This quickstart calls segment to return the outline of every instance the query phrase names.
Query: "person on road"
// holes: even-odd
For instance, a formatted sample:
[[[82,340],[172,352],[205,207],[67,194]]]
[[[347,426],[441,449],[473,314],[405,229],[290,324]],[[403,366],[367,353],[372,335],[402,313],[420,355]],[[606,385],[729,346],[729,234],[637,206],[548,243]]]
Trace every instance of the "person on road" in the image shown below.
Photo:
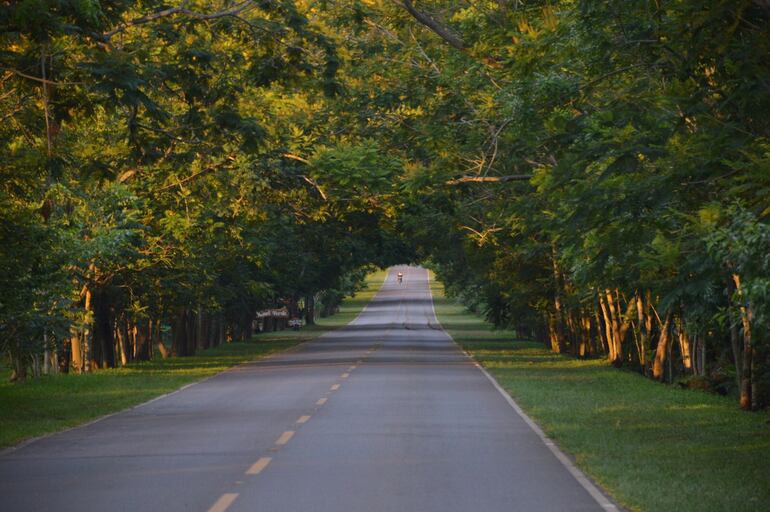
[[[403,279],[403,273],[399,272],[397,275],[397,279],[399,284],[402,283]]]

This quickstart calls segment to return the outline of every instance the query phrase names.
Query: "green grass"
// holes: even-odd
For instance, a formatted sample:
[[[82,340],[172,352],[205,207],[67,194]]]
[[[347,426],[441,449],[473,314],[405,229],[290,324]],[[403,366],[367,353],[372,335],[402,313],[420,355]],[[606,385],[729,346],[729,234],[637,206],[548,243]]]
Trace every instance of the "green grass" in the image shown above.
[[[192,382],[208,377],[240,363],[254,360],[274,352],[281,351],[328,331],[345,325],[353,319],[377,291],[384,279],[384,270],[371,274],[367,279],[367,288],[343,303],[338,314],[298,331],[289,330],[260,334],[247,343],[232,343],[201,352],[194,357],[160,359],[131,365],[125,368],[98,371],[91,374],[46,376],[19,384],[8,382],[9,372],[0,370],[0,447],[10,446],[29,438],[75,426],[107,414],[133,406]]]
[[[770,511],[770,414],[740,412],[734,399],[662,385],[631,372],[611,368],[601,360],[579,360],[553,354],[538,343],[513,339],[512,333],[493,329],[479,317],[443,296],[443,286],[434,281],[432,285],[439,321],[460,345],[477,359],[560,447],[574,458],[578,466],[602,486],[622,505],[632,510],[657,511]]]

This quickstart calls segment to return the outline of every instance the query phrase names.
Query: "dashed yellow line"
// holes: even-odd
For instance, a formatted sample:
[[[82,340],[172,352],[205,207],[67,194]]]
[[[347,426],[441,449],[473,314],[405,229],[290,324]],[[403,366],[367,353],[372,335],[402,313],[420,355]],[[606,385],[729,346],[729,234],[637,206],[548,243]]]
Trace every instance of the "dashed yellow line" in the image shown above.
[[[255,462],[246,472],[246,474],[251,475],[257,475],[263,471],[270,463],[273,459],[269,457],[262,457]]]
[[[323,397],[325,398],[321,398],[315,403],[318,405],[324,405],[328,399],[329,398]]]
[[[331,392],[332,391],[335,391],[339,389],[340,388],[340,384],[335,384],[330,387]]]
[[[304,416],[300,416],[300,418],[295,422],[298,424],[303,424],[307,422],[307,421],[312,417],[308,415],[302,415]]]
[[[239,495],[238,493],[225,493],[209,508],[208,512],[224,512],[235,500]]]
[[[286,431],[276,440],[275,444],[278,445],[284,445],[288,443],[295,433],[294,431]]]

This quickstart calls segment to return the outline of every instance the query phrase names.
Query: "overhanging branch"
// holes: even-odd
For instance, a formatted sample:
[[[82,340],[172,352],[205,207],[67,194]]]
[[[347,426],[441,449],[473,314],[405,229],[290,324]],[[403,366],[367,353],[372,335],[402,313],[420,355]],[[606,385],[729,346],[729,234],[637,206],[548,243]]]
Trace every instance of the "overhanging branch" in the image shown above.
[[[501,183],[513,181],[528,181],[533,177],[530,175],[509,175],[505,176],[465,176],[446,181],[446,185],[458,185],[464,183]]]
[[[425,12],[420,11],[415,8],[411,0],[391,0],[397,5],[405,10],[419,22],[428,28],[453,47],[459,50],[464,51],[467,47],[462,38],[449,28]]]
[[[157,12],[127,21],[110,31],[102,34],[103,39],[106,43],[117,34],[123,32],[130,27],[146,24],[159,19],[180,15],[203,21],[208,20],[231,16],[237,16],[245,11],[249,8],[254,6],[253,0],[245,0],[228,9],[212,13],[203,13],[187,9],[187,1],[183,2],[180,6],[168,8]]]

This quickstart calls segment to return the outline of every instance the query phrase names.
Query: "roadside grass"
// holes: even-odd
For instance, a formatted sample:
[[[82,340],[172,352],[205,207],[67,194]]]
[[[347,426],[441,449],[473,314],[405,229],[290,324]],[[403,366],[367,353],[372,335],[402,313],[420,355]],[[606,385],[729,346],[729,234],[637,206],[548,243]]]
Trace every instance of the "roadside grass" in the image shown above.
[[[298,331],[288,330],[259,334],[246,343],[231,343],[207,350],[191,357],[160,359],[132,364],[124,368],[97,371],[91,374],[46,376],[19,384],[8,382],[10,371],[0,369],[0,448],[14,445],[26,439],[76,426],[105,415],[136,405],[185,385],[213,375],[241,363],[250,361],[281,351],[345,325],[352,320],[378,291],[386,274],[383,270],[367,276],[367,287],[352,298],[346,299],[340,307],[339,313]]]
[[[734,400],[710,394],[662,385],[634,373],[609,367],[603,360],[579,360],[554,354],[538,343],[515,339],[510,331],[495,330],[481,318],[444,296],[443,286],[434,280],[431,284],[438,320],[458,344],[486,368],[498,382],[562,449],[573,457],[578,466],[605,489],[623,506],[636,511],[749,511],[770,510],[770,414],[741,412]]]

